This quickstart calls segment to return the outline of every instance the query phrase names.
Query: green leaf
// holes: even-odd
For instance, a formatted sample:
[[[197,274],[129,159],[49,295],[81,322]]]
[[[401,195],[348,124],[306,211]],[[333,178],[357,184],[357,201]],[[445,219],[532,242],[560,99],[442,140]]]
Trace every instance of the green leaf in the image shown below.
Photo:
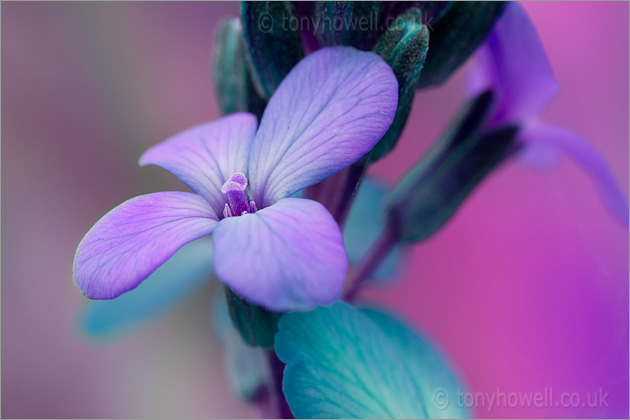
[[[260,119],[267,102],[255,91],[246,62],[246,54],[241,22],[238,18],[230,18],[224,20],[220,23],[216,32],[212,59],[213,79],[215,90],[222,114],[226,115],[234,112],[245,111],[254,113]]]
[[[507,126],[487,133],[483,130],[493,104],[493,94],[488,91],[472,100],[460,114],[450,129],[434,147],[416,163],[391,194],[388,200],[388,224],[399,233],[401,240],[411,242],[425,239],[444,225],[456,211],[468,195],[484,178],[518,149],[514,139],[519,127]]]
[[[400,322],[385,314],[371,310],[361,311],[341,301],[327,307],[320,307],[308,313],[288,313],[281,318],[275,348],[279,358],[286,363],[283,385],[283,390],[293,414],[298,418],[457,418],[467,415],[465,410],[457,406],[456,394],[460,389],[448,363],[443,359],[433,345]],[[451,395],[452,404],[443,405],[443,400],[438,399],[436,404],[435,393],[443,391]]]
[[[383,2],[377,1],[317,1],[315,5],[314,18],[313,22],[318,25],[315,29],[315,34],[322,47],[341,45],[351,46],[363,50],[370,50],[379,35],[379,30],[382,26],[383,14]]]
[[[410,111],[415,92],[415,88],[420,77],[429,44],[429,33],[427,27],[422,24],[422,12],[416,8],[408,10],[396,19],[393,25],[379,39],[373,50],[383,58],[392,68],[399,84],[399,97],[398,108],[393,122],[386,134],[372,150],[370,160],[375,161],[386,155],[395,145],[404,127]]]
[[[473,1],[469,2],[454,2],[448,11],[431,27],[429,49],[423,71],[419,81],[418,88],[423,88],[428,86],[440,84],[447,80],[454,71],[465,62],[468,58],[484,41],[503,11],[507,2],[483,1]]]
[[[278,326],[278,321],[282,313],[271,312],[259,306],[250,303],[243,299],[226,286],[225,287],[226,297],[230,316],[235,327],[240,333],[244,341],[251,346],[260,346],[266,348],[271,347],[274,343],[274,336],[277,331]]]
[[[298,30],[299,26],[294,4],[290,2],[258,1],[247,1],[241,3],[241,18],[244,36],[247,48],[247,61],[255,87],[260,95],[268,101],[282,80],[294,66],[300,61],[303,56],[302,46]]]

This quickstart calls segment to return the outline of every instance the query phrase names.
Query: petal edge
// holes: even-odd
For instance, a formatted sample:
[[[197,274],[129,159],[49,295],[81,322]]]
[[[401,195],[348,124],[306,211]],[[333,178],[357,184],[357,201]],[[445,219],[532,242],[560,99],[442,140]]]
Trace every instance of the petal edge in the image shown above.
[[[208,203],[199,195],[182,192],[163,192],[139,196],[126,201],[103,216],[88,232],[78,245],[73,265],[74,284],[90,299],[112,299],[136,287],[185,244],[212,232],[218,222]]]
[[[627,227],[629,223],[629,214],[628,199],[624,193],[604,157],[591,142],[579,134],[560,126],[544,123],[533,122],[524,127],[518,136],[519,140],[529,146],[533,146],[542,149],[550,149],[550,153],[559,152],[570,157],[584,169],[593,180],[604,204],[611,214]]]

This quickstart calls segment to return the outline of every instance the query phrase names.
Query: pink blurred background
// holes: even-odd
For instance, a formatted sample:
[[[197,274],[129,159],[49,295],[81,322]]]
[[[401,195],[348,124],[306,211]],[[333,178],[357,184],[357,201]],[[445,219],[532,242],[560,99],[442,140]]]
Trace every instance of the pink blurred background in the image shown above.
[[[210,79],[209,61],[213,31],[220,17],[238,14],[238,3],[2,3],[2,416],[16,418],[170,418],[247,417],[253,413],[227,391],[219,348],[208,327],[208,307],[212,286],[177,308],[158,323],[111,341],[92,341],[78,332],[75,315],[85,300],[71,283],[71,264],[77,243],[92,224],[108,210],[128,198],[146,192],[185,188],[166,172],[156,168],[138,168],[137,160],[144,149],[187,127],[219,117]],[[628,417],[628,231],[605,211],[589,178],[571,161],[564,159],[554,171],[536,171],[517,162],[506,165],[482,184],[442,232],[414,248],[402,279],[389,289],[373,289],[364,295],[390,304],[432,335],[456,362],[473,392],[528,393],[553,388],[554,393],[607,393],[607,407],[520,407],[476,408],[476,417]],[[563,89],[544,114],[544,118],[572,128],[592,140],[605,155],[624,189],[628,191],[628,90],[628,3],[567,3],[526,3]],[[397,149],[370,170],[394,181],[438,135],[462,100],[464,69],[443,87],[418,94],[407,126]]]

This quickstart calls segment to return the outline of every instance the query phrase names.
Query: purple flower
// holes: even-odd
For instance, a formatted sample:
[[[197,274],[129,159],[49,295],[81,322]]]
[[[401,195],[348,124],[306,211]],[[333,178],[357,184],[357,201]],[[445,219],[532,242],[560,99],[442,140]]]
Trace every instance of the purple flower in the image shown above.
[[[629,216],[628,201],[603,157],[593,145],[582,136],[563,127],[543,122],[538,119],[538,115],[556,95],[559,88],[535,28],[521,5],[515,2],[510,2],[483,46],[478,50],[476,66],[470,74],[468,90],[472,96],[490,88],[498,95],[499,99],[490,122],[491,128],[507,124],[517,124],[521,127],[517,139],[526,146],[523,151],[522,157],[530,162],[545,166],[556,160],[559,154],[565,154],[571,157],[589,173],[596,183],[601,196],[608,209],[627,226]]]
[[[74,263],[74,283],[88,298],[111,299],[136,287],[186,243],[212,233],[214,266],[217,277],[239,295],[254,303],[276,311],[307,310],[317,305],[330,303],[340,296],[347,271],[347,260],[339,227],[325,208],[316,201],[288,197],[342,170],[371,150],[389,128],[397,107],[397,81],[390,67],[378,55],[344,47],[322,49],[305,58],[288,74],[270,100],[258,128],[256,117],[247,113],[236,113],[185,131],[148,150],[140,159],[140,165],[155,164],[173,173],[195,192],[160,192],[132,198],[109,212],[93,226],[78,246]]]

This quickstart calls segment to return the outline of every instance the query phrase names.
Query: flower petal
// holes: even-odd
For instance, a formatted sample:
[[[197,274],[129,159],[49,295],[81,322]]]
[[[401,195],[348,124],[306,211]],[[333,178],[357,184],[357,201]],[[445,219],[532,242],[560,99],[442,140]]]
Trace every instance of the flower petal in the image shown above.
[[[456,392],[462,391],[448,365],[430,343],[390,316],[374,311],[361,311],[343,302],[338,302],[328,307],[319,307],[308,313],[285,313],[280,320],[275,346],[278,357],[287,364],[284,373],[283,390],[295,418],[463,418],[467,412],[457,405]]]
[[[211,278],[212,270],[212,265],[211,261],[212,249],[210,238],[202,238],[185,245],[141,284],[135,289],[113,300],[91,301],[82,309],[80,321],[83,329],[93,336],[101,336],[129,330],[154,320],[165,313],[203,285]]]
[[[160,192],[141,196],[130,199],[112,210],[100,219],[89,231],[78,246],[74,261],[74,283],[89,299],[112,299],[136,287],[185,244],[212,232],[218,221],[207,201],[195,194],[180,192]]]
[[[628,200],[602,154],[586,139],[577,133],[556,125],[534,122],[525,126],[518,135],[518,139],[531,147],[535,147],[539,151],[544,148],[550,149],[550,155],[556,151],[569,156],[584,168],[594,181],[605,205],[611,213],[625,225],[628,226],[629,218]]]
[[[140,165],[155,164],[167,170],[176,176],[196,193],[204,197],[212,206],[216,214],[222,214],[227,199],[221,191],[221,187],[234,172],[241,172],[247,175],[247,160],[251,142],[257,129],[257,120],[253,114],[245,113],[234,113],[214,121],[197,126],[178,134],[146,151],[140,159]]]
[[[522,6],[515,2],[510,2],[506,8],[482,47],[478,50],[476,68],[472,70],[468,89],[471,96],[479,93],[488,88],[492,88],[499,94],[500,102],[496,111],[494,124],[516,122],[537,115],[557,93],[559,87],[553,73],[542,44],[534,26]]]
[[[265,111],[253,144],[249,160],[250,185],[254,200],[259,207],[265,207],[302,189],[318,182],[338,172],[356,161],[372,149],[385,133],[393,121],[398,101],[398,83],[391,69],[380,57],[373,53],[359,51],[349,47],[334,47],[320,50],[301,60],[285,78],[272,97]]]
[[[519,156],[519,160],[527,165],[537,169],[550,169],[556,166],[561,156],[558,150],[554,149],[543,143],[535,142],[529,142],[527,147],[523,148],[520,152]]]
[[[319,304],[327,304],[338,298],[342,291],[347,270],[347,261],[340,230],[332,217],[320,203],[306,199],[286,198],[273,205],[251,214],[223,219],[214,232],[213,236],[215,272],[218,278],[240,296],[271,311],[308,310]]]

